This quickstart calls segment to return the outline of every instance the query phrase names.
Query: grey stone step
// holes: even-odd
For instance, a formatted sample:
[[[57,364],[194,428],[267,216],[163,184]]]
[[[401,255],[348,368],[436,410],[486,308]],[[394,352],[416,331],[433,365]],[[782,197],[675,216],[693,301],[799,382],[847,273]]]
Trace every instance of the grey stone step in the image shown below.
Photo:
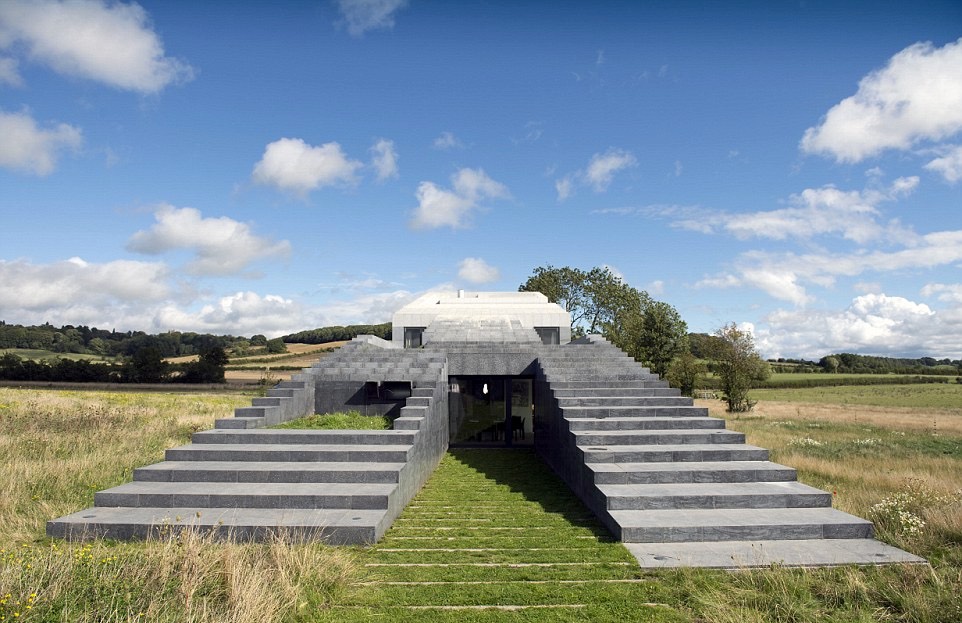
[[[690,398],[679,396],[620,397],[600,396],[566,397],[556,397],[559,405],[564,408],[573,407],[623,407],[672,406],[692,406],[694,401]]]
[[[729,509],[816,508],[831,507],[833,497],[830,493],[796,482],[715,483],[615,484],[598,485],[598,489],[607,497],[607,509],[614,510],[697,509]]]
[[[579,448],[583,454],[585,463],[636,463],[661,462],[747,461],[767,461],[769,457],[768,450],[745,444],[680,444],[678,445],[630,445],[588,446]]]
[[[415,433],[408,431],[384,430],[316,430],[294,429],[266,429],[260,428],[243,430],[219,429],[197,432],[192,435],[192,443],[197,444],[340,444],[388,445],[413,444]]]
[[[135,481],[152,482],[248,482],[271,483],[283,482],[292,483],[327,482],[397,483],[404,463],[328,462],[178,461],[166,461],[135,469],[133,476]]]
[[[629,543],[625,545],[643,568],[694,567],[728,569],[769,568],[773,565],[788,567],[823,567],[855,564],[868,565],[901,563],[914,564],[926,564],[924,559],[875,540],[863,539],[829,539],[701,542],[683,543]]]
[[[831,508],[780,509],[644,510],[615,510],[608,513],[621,528],[621,540],[625,542],[678,542],[807,539],[847,539],[870,538],[874,535],[871,522]]]
[[[689,406],[634,406],[592,407],[572,406],[570,407],[561,407],[560,409],[564,417],[593,417],[597,418],[608,417],[708,417],[708,408]]]
[[[309,509],[320,508],[367,509],[388,509],[389,497],[397,488],[396,484],[328,483],[271,483],[269,487],[261,483],[155,482],[133,482],[95,493],[94,505],[100,507],[124,507],[273,508]]]
[[[166,450],[165,458],[169,461],[268,461],[279,462],[283,461],[350,462],[367,462],[392,463],[407,462],[412,445],[386,445],[372,446],[360,444],[331,444],[190,444]]]
[[[564,380],[558,380],[548,381],[552,389],[585,389],[611,387],[634,389],[657,388],[669,388],[667,381],[654,380],[612,381],[605,379]]]
[[[721,444],[743,444],[745,440],[745,433],[720,429],[709,429],[707,430],[644,430],[570,431],[575,437],[578,447],[617,445],[621,446],[634,445]]]
[[[265,423],[265,418],[261,417],[236,417],[216,419],[215,424],[215,429],[250,429],[262,427]]]
[[[276,536],[292,540],[319,540],[333,545],[367,543],[373,543],[381,537],[388,526],[387,514],[385,510],[341,509],[261,509],[184,507],[176,508],[116,508],[94,507],[46,523],[48,536],[73,540],[103,538],[126,540],[160,536],[168,533],[191,529],[213,534],[219,538],[239,541],[252,540],[266,540]]]
[[[590,463],[586,466],[593,472],[596,484],[645,484],[668,483],[751,482],[787,482],[796,480],[796,470],[768,461],[718,461],[712,462],[628,463]]]
[[[628,387],[608,387],[558,388],[552,385],[551,389],[556,398],[583,397],[659,397],[663,396],[672,397],[680,396],[680,389],[665,387],[632,388]]]
[[[570,431],[631,430],[663,430],[686,429],[724,429],[726,424],[723,419],[707,417],[694,417],[648,418],[630,417],[626,418],[616,417],[608,417],[604,418],[565,418]]]

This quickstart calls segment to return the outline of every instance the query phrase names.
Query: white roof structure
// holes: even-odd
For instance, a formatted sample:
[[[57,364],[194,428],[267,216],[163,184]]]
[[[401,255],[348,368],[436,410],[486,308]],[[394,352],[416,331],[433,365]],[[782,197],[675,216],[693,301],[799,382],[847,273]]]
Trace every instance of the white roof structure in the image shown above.
[[[519,326],[529,330],[545,327],[558,328],[561,344],[570,341],[570,314],[557,304],[549,302],[546,296],[538,292],[468,292],[461,290],[455,292],[435,292],[424,295],[395,312],[392,321],[392,341],[399,346],[403,346],[405,328],[429,329],[437,320],[446,325],[457,324],[465,327],[474,324],[480,326]]]

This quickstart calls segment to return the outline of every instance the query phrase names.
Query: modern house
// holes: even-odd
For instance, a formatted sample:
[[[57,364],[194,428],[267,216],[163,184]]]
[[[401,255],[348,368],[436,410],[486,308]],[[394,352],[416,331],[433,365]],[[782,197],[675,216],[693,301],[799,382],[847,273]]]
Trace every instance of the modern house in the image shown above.
[[[95,494],[95,507],[48,522],[48,535],[69,538],[142,538],[163,529],[204,528],[234,539],[258,538],[275,533],[336,543],[376,542],[422,486],[449,447],[532,447],[644,566],[752,566],[776,563],[811,566],[855,563],[924,562],[920,558],[874,540],[872,523],[832,508],[832,495],[797,482],[795,470],[769,461],[768,450],[746,444],[743,433],[734,432],[600,336],[591,335],[571,341],[569,314],[539,293],[457,293],[423,295],[393,315],[393,341],[363,335],[234,413],[235,417],[218,420],[213,430],[196,433],[189,445],[167,450],[166,461],[135,470],[133,482]],[[318,431],[275,429],[266,427],[304,415],[349,409],[392,417],[392,431]]]

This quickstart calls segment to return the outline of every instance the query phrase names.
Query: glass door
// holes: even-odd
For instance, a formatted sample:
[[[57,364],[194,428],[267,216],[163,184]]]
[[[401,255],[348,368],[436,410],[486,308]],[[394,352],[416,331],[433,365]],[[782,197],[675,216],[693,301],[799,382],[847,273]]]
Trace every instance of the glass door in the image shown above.
[[[451,445],[478,446],[493,446],[532,445],[532,380],[499,376],[462,376],[449,378],[449,421],[450,441]]]

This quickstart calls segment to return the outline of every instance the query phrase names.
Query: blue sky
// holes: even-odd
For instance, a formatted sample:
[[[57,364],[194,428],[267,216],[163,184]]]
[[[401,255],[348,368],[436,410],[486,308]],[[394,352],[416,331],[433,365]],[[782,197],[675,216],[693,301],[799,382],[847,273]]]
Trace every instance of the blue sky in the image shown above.
[[[816,357],[833,352],[962,358],[962,3],[948,2],[443,2],[352,0],[285,3],[41,1],[3,0],[0,11],[0,319],[16,323],[86,324],[100,328],[276,335],[324,325],[388,321],[392,310],[431,289],[515,290],[538,265],[608,266],[628,282],[677,307],[693,331],[710,332],[731,321],[752,328],[763,356]]]

